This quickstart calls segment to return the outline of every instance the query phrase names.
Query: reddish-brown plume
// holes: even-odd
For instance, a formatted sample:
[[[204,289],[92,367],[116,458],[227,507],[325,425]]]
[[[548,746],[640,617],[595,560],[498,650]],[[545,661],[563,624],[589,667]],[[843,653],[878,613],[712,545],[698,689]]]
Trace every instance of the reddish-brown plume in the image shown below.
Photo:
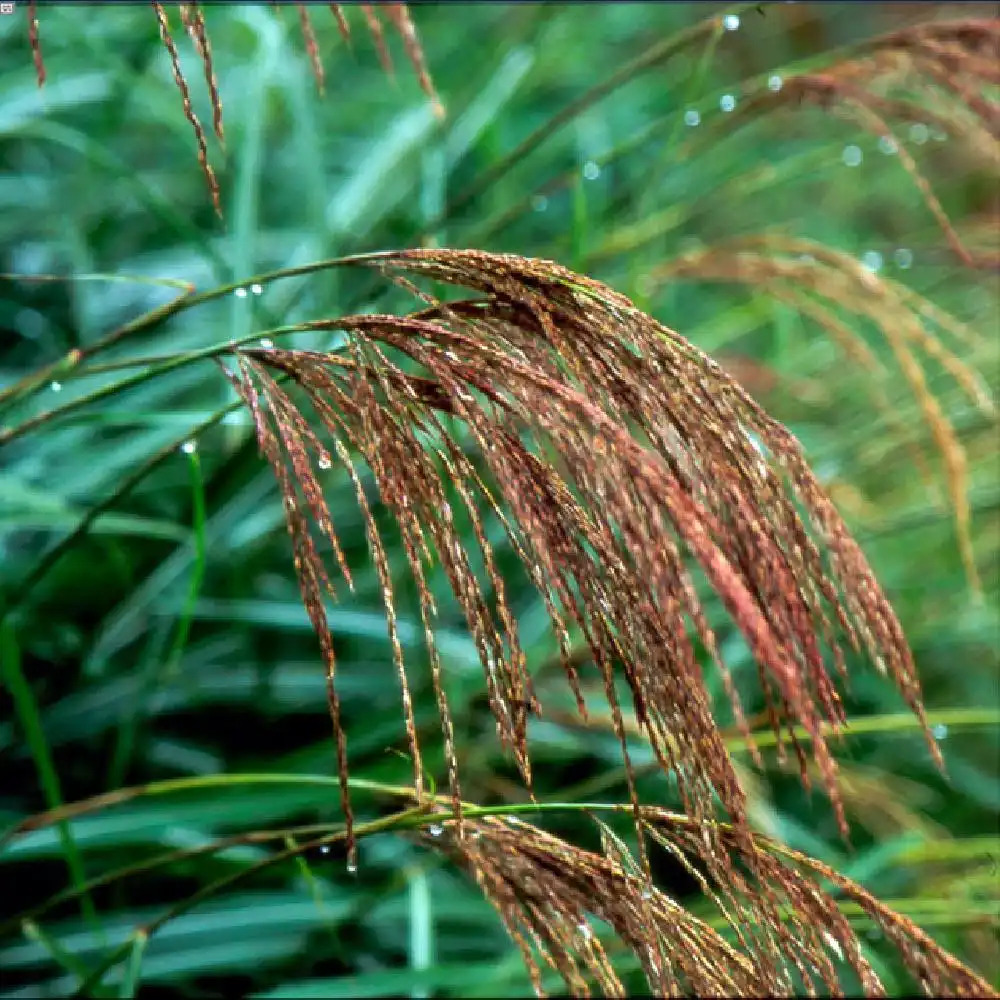
[[[424,780],[410,697],[412,683],[396,633],[395,597],[382,540],[354,463],[370,468],[381,502],[398,526],[407,562],[416,582],[444,740],[456,843],[474,853],[462,803],[454,735],[434,634],[436,610],[426,579],[435,563],[444,568],[478,650],[498,734],[531,789],[527,716],[541,713],[485,523],[497,518],[548,610],[568,682],[583,713],[578,659],[569,656],[570,629],[582,638],[606,695],[627,768],[642,869],[646,870],[644,813],[635,792],[618,681],[625,680],[636,719],[662,767],[675,776],[685,812],[698,832],[691,849],[730,886],[736,871],[723,861],[722,821],[745,861],[754,856],[741,785],[717,727],[694,641],[699,641],[722,672],[738,723],[747,731],[738,695],[723,663],[692,571],[696,566],[742,633],[757,662],[774,732],[794,745],[806,782],[808,761],[791,727],[802,726],[841,827],[847,833],[828,737],[845,719],[830,663],[845,675],[845,647],[863,651],[895,682],[922,724],[934,759],[940,759],[926,726],[913,660],[895,615],[855,542],[804,461],[796,440],[708,357],[608,287],[547,261],[470,251],[414,250],[358,258],[420,297],[424,307],[407,315],[355,315],[308,325],[347,332],[349,346],[342,354],[272,349],[241,352],[233,381],[253,412],[258,438],[280,484],[304,600],[326,660],[345,812],[349,823],[348,753],[336,698],[336,663],[323,606],[335,595],[314,530],[324,537],[343,576],[351,582],[317,471],[342,463],[353,475],[383,591],[416,787]],[[422,280],[464,287],[473,296],[444,303],[419,289]],[[462,448],[444,417],[463,422],[474,448]]]
[[[857,45],[850,56],[817,71],[787,76],[776,91],[766,86],[750,94],[732,121],[748,120],[761,113],[816,104],[851,119],[896,152],[956,257],[966,266],[994,270],[1000,267],[1000,250],[995,246],[980,251],[955,228],[917,162],[909,135],[915,134],[920,145],[931,132],[960,145],[965,154],[995,176],[1000,160],[1000,104],[990,96],[1000,82],[1000,18],[985,18],[948,21],[928,21]]]
[[[169,54],[175,83],[181,95],[184,113],[194,132],[198,153],[198,159],[216,214],[222,217],[221,196],[215,172],[209,160],[205,131],[192,105],[190,89],[182,69],[178,50],[170,30],[169,17],[163,3],[153,2],[153,6],[162,43]],[[222,103],[202,3],[184,3],[179,5],[182,23],[202,64],[213,113],[213,128],[220,142],[224,141]],[[444,108],[434,88],[415,26],[404,3],[384,4],[385,14],[402,39],[408,57],[417,75],[421,87],[430,101],[434,112],[439,118],[444,116]],[[319,92],[324,93],[326,78],[321,51],[306,4],[295,4],[305,49]],[[385,71],[392,76],[392,63],[381,22],[373,4],[360,4],[361,10]],[[36,69],[38,86],[45,84],[46,72],[42,55],[35,1],[27,5],[29,43]],[[350,30],[342,4],[329,4],[341,38],[349,42]],[[283,4],[272,4],[276,15],[281,15]]]
[[[572,996],[590,996],[592,983],[606,996],[628,996],[608,954],[609,935],[589,918],[601,920],[634,955],[653,996],[743,997],[845,995],[844,971],[849,969],[866,997],[887,995],[858,935],[832,895],[852,901],[893,947],[929,996],[995,997],[988,983],[953,958],[907,918],[892,911],[856,883],[815,860],[756,834],[748,838],[725,825],[717,830],[719,849],[708,856],[701,831],[689,818],[643,806],[640,828],[695,879],[721,918],[709,922],[690,913],[667,894],[652,885],[623,842],[606,823],[597,818],[603,853],[588,852],[512,815],[469,818],[464,837],[459,837],[454,822],[442,819],[425,826],[422,841],[462,867],[474,878],[520,949],[537,995],[544,995],[546,966],[556,973]],[[728,940],[716,928],[721,924],[733,932]]]

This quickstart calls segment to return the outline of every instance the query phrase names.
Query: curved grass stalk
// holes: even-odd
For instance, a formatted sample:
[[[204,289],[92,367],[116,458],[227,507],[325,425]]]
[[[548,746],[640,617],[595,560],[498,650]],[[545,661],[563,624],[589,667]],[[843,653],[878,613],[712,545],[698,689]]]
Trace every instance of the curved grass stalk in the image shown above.
[[[477,180],[448,203],[442,218],[435,220],[429,228],[437,228],[474,199],[479,197],[512,167],[529,155],[550,136],[608,95],[643,72],[668,60],[691,45],[716,32],[724,15],[719,14],[661,41],[621,67],[608,77],[565,106],[560,112],[534,131],[514,149],[481,175]],[[754,8],[754,4],[748,3],[732,7],[727,13],[740,13]]]
[[[25,577],[12,590],[4,595],[3,604],[0,608],[0,623],[4,622],[11,613],[19,607],[37,585],[78,541],[84,537],[94,523],[101,515],[115,506],[143,481],[148,475],[164,461],[175,454],[188,441],[219,423],[227,415],[241,408],[243,402],[239,401],[222,408],[155,453],[135,470],[123,479],[109,496],[91,506],[80,519],[76,527],[46,553]]]
[[[521,815],[536,816],[562,812],[577,812],[589,815],[632,814],[631,803],[581,802],[532,803],[484,807],[462,802],[460,812],[451,811],[450,795],[425,797],[413,807],[355,827],[358,837],[380,832],[423,832],[424,842],[447,852],[455,850],[477,860],[473,873],[497,908],[516,941],[524,941],[505,890],[482,874],[493,863],[485,853],[488,840],[499,835],[514,839],[498,857],[514,861],[523,850],[525,865],[536,850],[560,852],[565,867],[557,879],[571,877],[574,868],[593,871],[595,877],[614,877],[621,893],[639,895],[656,919],[680,920],[680,911],[663,909],[669,903],[632,862],[627,848],[603,825],[606,860],[564,844],[518,819]],[[971,984],[982,990],[984,982],[937,947],[905,914],[911,911],[916,918],[939,917],[943,914],[924,905],[915,910],[909,900],[900,900],[891,908],[821,862],[759,834],[753,834],[753,856],[790,896],[772,911],[768,934],[774,933],[770,946],[798,965],[785,924],[800,928],[799,907],[825,905],[817,882],[802,896],[795,865],[849,897],[833,904],[841,924],[836,926],[835,950],[849,949],[861,973],[867,968],[856,949],[852,918],[865,917],[883,930],[901,952],[905,961],[940,983],[951,975],[963,991]],[[197,848],[170,852],[99,877],[83,888],[89,890],[158,866],[239,843],[285,842],[285,847],[246,867],[216,880],[136,930],[125,942],[103,959],[78,990],[85,996],[108,971],[132,953],[137,941],[143,943],[169,922],[242,878],[308,852],[347,839],[351,833],[345,825],[335,829],[314,825],[279,830],[259,831],[225,838]],[[722,915],[704,922],[687,915],[679,926],[698,936],[699,961],[706,963],[710,949],[721,948],[732,973],[742,968],[741,976],[754,975],[741,953],[706,936],[707,928],[735,930],[738,947],[751,947],[740,932],[737,914],[730,912],[712,888],[699,876],[706,896],[722,907]],[[119,803],[145,795],[166,794],[199,788],[263,781],[334,784],[335,779],[317,775],[223,775],[161,782],[116,792]],[[642,821],[671,851],[692,849],[688,838],[699,838],[704,831],[699,819],[653,807],[642,807]],[[651,967],[630,937],[637,932],[625,910],[606,910],[599,893],[585,904],[587,909],[609,919],[633,951],[651,982],[667,974],[656,960]],[[71,812],[78,815],[110,805],[109,796],[100,796],[34,818],[33,829],[45,822],[65,822]],[[564,960],[579,944],[557,934],[543,948],[555,950],[557,966],[570,985],[580,987],[574,971]],[[414,789],[354,779],[355,787],[396,797],[416,798]],[[72,899],[81,889],[75,888],[13,919],[32,922],[52,905]],[[734,824],[721,823],[717,832],[735,846],[743,837]],[[611,988],[616,979],[609,965],[591,970]],[[524,905],[534,891],[528,881],[519,887],[511,886]],[[471,837],[450,839],[457,823],[469,824]],[[687,975],[703,976],[711,965],[705,964],[698,973],[688,966]],[[982,846],[977,842],[961,854],[977,854]],[[552,879],[554,869],[545,874],[540,868],[534,877]],[[915,941],[923,950],[918,959],[911,946]],[[723,887],[733,903],[739,900]],[[534,959],[529,959],[529,970],[534,968]],[[600,875],[602,865],[610,866]],[[299,843],[300,836],[311,838]]]
[[[5,412],[11,404],[18,401],[56,377],[64,378],[73,371],[86,357],[126,336],[136,328],[133,322],[117,329],[90,348],[78,348],[71,351],[63,358],[30,374],[23,379],[0,391],[0,413]],[[166,310],[166,315],[170,315],[184,299],[194,295],[194,286],[186,281],[171,279],[161,279],[138,276],[106,275],[79,275],[71,279],[53,275],[32,275],[0,274],[0,280],[40,283],[72,281],[120,282],[151,285],[180,289],[181,293],[174,301],[146,314],[137,321],[141,326],[146,322],[156,323],[161,319],[161,310]]]

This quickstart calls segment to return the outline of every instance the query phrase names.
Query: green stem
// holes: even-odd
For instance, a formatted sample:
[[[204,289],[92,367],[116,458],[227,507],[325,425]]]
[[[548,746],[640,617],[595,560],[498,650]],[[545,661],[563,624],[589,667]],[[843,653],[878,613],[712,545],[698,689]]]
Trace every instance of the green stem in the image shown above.
[[[41,903],[0,923],[0,933],[7,933],[18,923],[31,922],[56,907],[73,900],[84,890],[89,892],[141,874],[179,862],[183,862],[208,854],[220,853],[235,847],[264,844],[274,841],[285,841],[301,836],[314,836],[318,834],[329,834],[341,828],[340,824],[316,823],[273,830],[260,830],[219,838],[196,846],[175,849],[106,872],[89,880],[81,888],[70,887],[56,893]]]
[[[309,851],[345,839],[346,829],[341,825],[317,824],[273,831],[261,831],[224,838],[199,847],[176,851],[104,875],[82,887],[67,890],[14,920],[29,920],[53,906],[71,899],[82,891],[194,855],[219,851],[229,846],[283,839],[286,848],[213,882],[140,929],[121,946],[114,950],[86,979],[77,993],[86,996],[112,967],[130,954],[137,963],[148,938],[170,921],[241,878]],[[20,825],[17,832],[32,829],[142,796],[252,783],[338,785],[336,776],[281,774],[239,774],[200,776],[168,780],[109,793],[31,818]],[[462,817],[469,820],[491,816],[543,815],[559,812],[633,814],[632,803],[582,802],[547,802],[479,806],[469,803],[462,804]],[[411,830],[447,818],[453,819],[450,797],[444,795],[426,799],[413,807],[355,826],[355,834],[360,837],[380,832]],[[756,834],[758,845],[822,875],[826,866],[770,838]],[[415,799],[413,788],[363,779],[350,779],[351,788],[403,798]],[[942,857],[976,857],[995,845],[995,838],[981,838],[952,850],[945,846]],[[680,814],[659,809],[649,810],[651,819],[696,828],[702,821]],[[929,916],[941,916],[942,907],[918,905],[915,901],[903,900],[892,908],[904,912],[916,906]],[[850,902],[841,904],[842,909],[864,916],[860,908]],[[732,832],[732,824],[718,823],[719,829]],[[300,843],[295,837],[320,834]],[[928,858],[938,857],[931,844]]]
[[[487,170],[473,183],[448,204],[444,217],[435,224],[439,225],[477,198],[503,176],[519,161],[529,155],[553,134],[604,98],[645,71],[669,59],[717,28],[725,13],[739,13],[753,8],[755,4],[744,4],[690,27],[658,43],[621,67],[600,83],[592,87],[566,106],[522,141],[517,147]]]
[[[144,371],[70,401],[63,405],[40,413],[0,433],[0,448],[56,419],[180,368],[201,360],[215,358],[246,344],[257,341],[264,336],[275,336],[318,329],[325,329],[333,325],[332,321],[315,321],[315,322],[285,326],[262,332],[258,332],[235,341],[229,341],[172,356]]]
[[[55,768],[34,695],[21,668],[20,650],[12,627],[8,624],[0,627],[0,672],[11,695],[38,773],[40,785],[51,812],[64,808],[59,778]],[[73,884],[77,889],[84,918],[99,936],[103,933],[95,905],[85,888],[86,878],[84,867],[70,828],[64,818],[57,821],[63,855]]]
[[[113,756],[107,786],[118,787],[124,779],[138,732],[144,717],[143,704],[154,696],[162,680],[170,677],[175,670],[186,646],[195,605],[203,581],[207,563],[205,528],[206,524],[206,509],[204,485],[199,457],[196,450],[191,450],[188,454],[192,488],[194,563],[187,594],[171,645],[166,655],[161,657],[163,634],[156,637],[147,668],[143,673],[132,710],[128,712],[120,729]]]
[[[267,284],[281,279],[302,276],[333,268],[370,265],[395,254],[391,250],[371,253],[350,255],[267,272],[218,286],[205,292],[194,294],[190,291],[108,333],[84,349],[75,349],[57,361],[30,375],[25,379],[0,393],[0,403],[20,399],[46,383],[56,374],[63,378],[73,377],[83,360],[92,357],[130,334],[154,328],[166,320],[186,310],[232,295],[238,289],[254,284]],[[1,446],[82,402],[78,400],[64,407],[43,413],[21,425],[0,434]],[[167,361],[154,372],[144,373],[151,377],[171,368],[219,352],[219,347],[189,353]],[[87,402],[140,382],[143,378],[137,377],[88,397]],[[229,347],[250,341],[267,334],[258,333],[227,343]],[[0,280],[23,280],[23,276],[12,274],[0,274]],[[46,275],[31,276],[29,280],[66,280]],[[279,332],[296,332],[296,327],[279,328]]]
[[[0,849],[16,835],[145,797],[154,797],[215,788],[259,784],[302,785],[339,788],[339,778],[335,776],[305,774],[256,773],[187,776],[119,789],[66,805],[27,818],[6,831],[0,838]],[[413,789],[405,786],[388,785],[378,782],[351,778],[350,783],[352,788],[386,794],[396,797],[413,797]]]
[[[101,275],[81,275],[70,279],[56,275],[38,275],[24,276],[12,274],[0,274],[0,280],[17,280],[33,283],[64,282],[70,280],[81,282],[94,281],[145,284],[181,289],[181,294],[175,299],[114,330],[88,347],[75,349],[56,361],[31,373],[23,379],[0,391],[0,404],[6,409],[8,405],[22,398],[56,377],[67,377],[83,360],[139,328],[146,322],[157,322],[161,316],[170,315],[180,307],[184,300],[194,295],[194,286],[188,282],[176,279],[164,279],[141,276]]]
[[[994,727],[1000,724],[1000,710],[992,707],[972,707],[945,709],[927,712],[927,724],[932,727],[942,725],[949,727],[966,728],[985,726]],[[874,733],[884,734],[921,728],[921,722],[916,716],[905,713],[888,713],[877,715],[864,716],[848,721],[842,728],[845,737]],[[759,748],[776,745],[777,737],[772,730],[754,733],[754,740]],[[743,751],[748,749],[746,739],[740,735],[726,739],[726,745],[729,750]],[[811,737],[803,728],[797,726],[794,730],[796,739],[804,743],[809,741]],[[821,728],[825,736],[834,735],[832,727],[825,723]]]
[[[5,602],[0,611],[0,623],[23,602],[33,589],[76,542],[84,536],[95,521],[139,485],[152,470],[177,451],[185,441],[202,433],[220,421],[228,414],[243,407],[241,399],[218,411],[154,454],[129,475],[119,482],[118,486],[108,497],[92,506],[82,517],[74,529],[43,556],[30,572],[5,595]]]
[[[193,528],[195,559],[187,594],[173,642],[167,655],[165,673],[170,674],[175,668],[182,655],[187,642],[194,610],[204,577],[207,562],[205,528],[206,524],[206,507],[204,483],[197,451],[192,451],[188,454],[192,489]]]
[[[218,879],[204,886],[151,922],[137,929],[136,934],[150,938],[166,924],[192,909],[204,900],[233,884],[246,876],[297,856],[303,852],[316,849],[345,838],[347,831],[341,830],[336,833],[283,849],[245,868]],[[355,826],[353,835],[360,837],[396,828],[407,828],[401,821],[416,817],[426,817],[426,806],[418,806],[412,809]],[[133,947],[131,937],[96,967],[86,981],[81,984],[73,996],[88,997],[107,972],[125,957]]]
[[[149,939],[149,935],[140,929],[131,938],[129,943],[130,951],[119,996],[125,998],[131,998],[135,996],[139,985],[139,977],[142,959]]]
[[[17,835],[141,798],[252,784],[307,785],[339,788],[339,778],[334,775],[272,773],[255,773],[200,775],[180,777],[112,791],[28,817],[5,832],[0,839],[0,849]],[[554,810],[629,811],[632,804],[575,802],[518,803],[484,807],[467,804],[469,816],[503,815]],[[928,724],[960,728],[1000,725],[1000,710],[993,708],[954,708],[927,713]],[[852,722],[845,735],[876,732],[883,733],[918,728],[919,720],[905,713],[863,717]],[[348,783],[352,789],[405,798],[414,798],[414,788],[359,778],[351,778]],[[753,734],[758,746],[772,745],[777,741],[772,731]],[[741,735],[726,740],[727,747],[732,750],[746,749],[746,741]],[[795,735],[801,742],[809,741],[809,734],[796,726]],[[436,795],[428,799],[446,805],[451,802],[447,796]],[[683,814],[671,814],[671,819],[684,820]]]

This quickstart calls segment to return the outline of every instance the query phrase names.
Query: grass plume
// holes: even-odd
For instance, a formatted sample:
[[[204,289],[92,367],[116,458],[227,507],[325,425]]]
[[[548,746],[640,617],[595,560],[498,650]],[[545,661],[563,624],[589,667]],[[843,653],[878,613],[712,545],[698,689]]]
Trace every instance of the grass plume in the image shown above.
[[[823,723],[839,726],[845,717],[825,656],[845,674],[844,645],[865,650],[923,720],[919,684],[903,633],[863,556],[804,461],[795,439],[709,358],[613,290],[551,262],[470,251],[439,250],[378,254],[362,260],[419,294],[425,307],[409,315],[356,315],[318,324],[349,334],[348,355],[269,349],[243,352],[233,381],[253,413],[258,439],[279,480],[303,598],[324,649],[345,802],[348,772],[335,695],[336,663],[322,606],[333,590],[311,534],[310,520],[339,554],[341,550],[314,470],[360,454],[376,480],[381,501],[398,525],[418,591],[457,816],[460,791],[451,719],[436,649],[427,570],[436,560],[443,566],[476,644],[500,740],[511,751],[528,789],[532,785],[525,715],[541,713],[485,532],[474,531],[493,595],[489,601],[455,528],[454,498],[478,525],[481,507],[497,514],[548,610],[567,678],[583,714],[578,672],[566,649],[569,626],[579,629],[601,679],[627,768],[630,762],[615,678],[625,677],[637,717],[662,767],[676,775],[686,810],[711,830],[717,797],[730,821],[745,830],[745,798],[716,725],[692,639],[698,638],[724,673],[736,717],[746,732],[742,710],[700,603],[687,559],[697,565],[726,607],[758,662],[774,732],[803,725],[842,830],[847,828]],[[482,466],[474,466],[439,419],[443,413],[460,419],[476,443]],[[473,290],[478,297],[446,303],[416,289],[420,278]],[[384,542],[365,511],[373,557],[384,566]],[[405,721],[418,782],[420,761],[412,714]],[[274,379],[274,371],[290,376],[312,412]],[[391,640],[396,617],[390,585],[382,580]],[[409,684],[398,643],[393,642],[405,707]],[[792,734],[804,781],[808,781],[805,753]],[[631,798],[637,819],[640,805],[630,776]],[[936,746],[924,724],[928,744],[939,763]]]
[[[175,84],[181,95],[184,113],[191,125],[197,145],[198,159],[216,214],[222,219],[221,195],[215,172],[210,162],[204,129],[192,106],[189,84],[182,69],[178,50],[170,30],[168,13],[165,4],[154,2],[153,7],[162,44],[169,55]],[[202,64],[213,113],[213,128],[220,142],[224,142],[222,103],[202,3],[178,4],[182,23]],[[437,117],[444,118],[444,108],[433,85],[416,28],[404,3],[385,4],[386,16],[402,39],[408,58]],[[307,57],[320,94],[324,94],[325,76],[322,55],[306,4],[295,4]],[[359,4],[384,70],[389,75],[393,75],[393,65],[378,13],[372,4]],[[46,78],[35,1],[27,4],[29,46],[35,63],[37,83],[41,88]],[[342,4],[329,4],[342,39],[350,40],[349,26]],[[275,11],[280,15],[283,4],[273,4]]]
[[[597,816],[603,850],[600,854],[578,848],[515,816],[487,816],[469,820],[465,837],[457,836],[455,822],[443,819],[424,826],[422,842],[459,863],[480,886],[520,949],[537,994],[544,995],[541,964],[556,970],[573,996],[590,996],[593,982],[604,996],[628,996],[590,917],[605,923],[638,961],[652,996],[845,996],[844,969],[849,967],[865,996],[886,996],[877,972],[866,957],[862,941],[834,897],[852,902],[885,936],[929,996],[981,997],[994,995],[988,983],[944,951],[912,921],[883,905],[861,886],[822,863],[756,834],[749,839],[729,826],[718,829],[719,851],[706,859],[702,832],[689,818],[646,806],[640,813],[643,831],[692,874],[717,912],[717,919],[698,918],[650,883],[622,840]]]
[[[33,2],[20,67],[8,73],[17,101],[3,147],[28,180],[2,214],[11,250],[0,328],[16,333],[0,386],[3,580],[0,620],[15,656],[16,717],[0,721],[0,749],[14,768],[0,862],[17,865],[18,891],[0,913],[0,961],[14,988],[97,995],[171,988],[280,997],[346,989],[376,995],[482,992],[512,974],[537,993],[695,995],[998,995],[976,972],[996,967],[994,789],[986,762],[998,715],[989,708],[997,546],[993,343],[970,326],[990,308],[986,282],[1000,264],[997,200],[985,186],[1000,161],[998,21],[929,8],[920,23],[783,66],[803,24],[823,43],[883,29],[886,14],[743,6],[689,18],[668,5],[609,12],[605,34],[554,8],[463,13],[393,4],[275,4],[249,24],[194,2],[121,15],[114,46],[129,53],[94,72],[91,33],[79,44],[44,13],[49,76],[71,81],[38,100],[46,70]],[[192,166],[168,170],[177,110],[173,87],[137,88],[166,53],[217,214],[224,194],[209,132],[224,147],[225,70],[255,35],[303,57],[272,59],[264,85],[225,95],[243,206],[235,238],[219,237]],[[404,53],[437,116],[443,115],[427,61],[459,114],[447,129],[395,108],[393,59]],[[368,47],[362,85],[314,108],[307,66],[320,93],[338,85],[328,46]],[[311,936],[328,918],[351,944],[334,954]],[[366,249],[445,243],[517,250]],[[399,917],[409,920],[410,967],[400,964]],[[559,37],[574,38],[574,61],[549,58]],[[16,788],[29,749],[42,779]],[[65,886],[48,887],[60,855],[72,862]],[[291,974],[332,974],[337,979],[274,985]],[[138,279],[153,258],[175,277]],[[104,88],[143,98],[109,107]],[[467,37],[495,39],[485,61]],[[868,394],[879,423],[852,408]],[[410,13],[434,44],[427,60]],[[350,937],[364,921],[367,952]]]

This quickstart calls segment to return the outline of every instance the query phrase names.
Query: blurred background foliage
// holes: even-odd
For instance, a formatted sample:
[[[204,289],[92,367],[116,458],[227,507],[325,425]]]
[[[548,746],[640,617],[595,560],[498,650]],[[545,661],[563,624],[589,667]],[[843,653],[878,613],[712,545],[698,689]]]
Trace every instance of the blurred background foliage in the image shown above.
[[[296,321],[397,305],[402,299],[360,272],[322,272],[259,287],[252,276],[345,253],[420,245],[471,247],[552,258],[607,282],[715,357],[798,436],[884,584],[912,644],[949,775],[939,775],[900,700],[875,672],[855,662],[847,712],[857,723],[838,750],[853,843],[841,841],[825,798],[806,794],[769,748],[758,773],[734,735],[757,826],[859,880],[1000,987],[998,946],[998,478],[995,423],[975,410],[941,366],[927,364],[927,379],[968,455],[971,536],[983,593],[969,589],[939,461],[929,482],[914,469],[912,445],[934,446],[913,393],[900,376],[886,381],[894,424],[873,404],[871,375],[847,362],[811,318],[751,287],[655,276],[665,261],[727,237],[765,231],[822,242],[911,287],[984,335],[961,353],[997,394],[997,275],[960,267],[897,156],[855,123],[815,105],[790,106],[736,125],[742,95],[773,77],[829,61],[835,48],[923,19],[996,15],[995,5],[781,4],[742,8],[736,30],[719,30],[567,116],[571,104],[645,51],[713,14],[711,4],[420,5],[412,11],[447,118],[436,119],[396,36],[389,39],[398,72],[388,79],[356,8],[349,48],[323,5],[313,12],[327,92],[318,98],[294,11],[263,5],[206,9],[225,117],[226,151],[209,136],[226,221],[216,220],[154,18],[144,5],[39,8],[48,83],[37,89],[23,10],[0,21],[0,270],[25,275],[106,275],[104,280],[0,282],[0,385],[8,385],[176,295],[166,281],[239,290],[108,349],[100,362],[173,355]],[[8,921],[0,947],[3,997],[66,996],[140,924],[266,857],[273,848],[247,843],[145,869],[147,859],[249,831],[338,821],[333,754],[318,647],[299,599],[278,492],[242,410],[180,448],[234,394],[213,364],[203,361],[140,383],[73,411],[0,449],[0,576],[10,614],[0,724],[0,817],[5,827],[39,810],[127,785],[179,777],[273,773],[271,784],[226,780],[135,801],[16,839],[0,852],[0,916],[18,915],[73,881],[135,864],[139,871],[29,922]],[[365,838],[356,875],[334,854],[290,859],[213,890],[90,988],[99,995],[192,996],[522,995],[530,989],[517,952],[475,886],[402,834]],[[381,600],[349,476],[334,466],[325,485],[358,589],[331,612],[353,776],[404,785],[410,773]],[[621,756],[598,689],[589,727],[576,718],[539,598],[523,585],[512,596],[546,715],[530,725],[539,800],[616,800],[625,796]],[[484,804],[525,801],[512,764],[500,755],[475,651],[441,575],[433,581],[467,798]],[[901,135],[952,218],[982,227],[996,218],[996,176],[971,165],[945,132],[916,122]],[[390,552],[428,770],[445,779],[415,597],[400,552]],[[41,558],[142,462],[165,447],[173,453],[101,517],[34,588],[21,590]],[[120,381],[133,370],[113,366],[59,382],[2,413],[5,426]],[[751,717],[762,709],[750,655],[716,602],[712,618]],[[652,856],[659,882],[697,912],[710,912],[695,883],[663,853]],[[197,115],[212,122],[201,66],[177,23],[174,28]],[[577,843],[598,847],[597,830],[583,814],[569,812],[541,822]],[[874,934],[865,938],[891,993],[906,993],[910,983]],[[644,801],[675,805],[672,786],[651,768],[639,784]],[[378,817],[386,802],[358,793],[360,817]],[[720,682],[714,677],[721,725],[732,720]],[[330,335],[292,337],[291,345],[329,346]],[[498,536],[498,552],[513,581],[524,584]],[[627,983],[635,960],[612,947]],[[876,335],[854,319],[874,351],[885,352]],[[651,760],[636,735],[634,760]]]

